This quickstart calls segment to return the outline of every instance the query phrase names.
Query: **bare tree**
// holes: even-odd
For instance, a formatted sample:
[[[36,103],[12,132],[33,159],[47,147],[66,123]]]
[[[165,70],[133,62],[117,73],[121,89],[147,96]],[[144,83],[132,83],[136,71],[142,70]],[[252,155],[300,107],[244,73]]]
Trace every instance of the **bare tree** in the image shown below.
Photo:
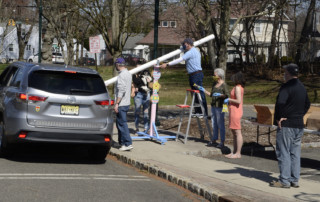
[[[126,42],[128,38],[132,33],[130,27],[128,23],[130,18],[133,18],[135,14],[139,13],[144,12],[144,0],[138,2],[140,3],[135,3],[135,1],[127,0],[120,0],[122,1],[114,0],[74,0],[75,5],[77,5],[85,14],[88,21],[97,31],[101,34],[104,41],[107,49],[112,56],[114,61],[121,53]],[[114,70],[114,76],[116,73]]]
[[[281,27],[279,27],[280,23],[282,19],[282,15],[286,6],[288,2],[287,0],[277,0],[279,1],[274,1],[276,4],[275,16],[273,20],[273,26],[271,38],[271,42],[268,55],[268,67],[270,68],[274,68],[274,67],[279,65],[279,58],[275,56],[275,51],[278,46],[277,47],[279,37],[277,37],[277,32],[279,32]]]
[[[80,28],[79,27],[83,20],[78,8],[73,4],[73,0],[57,0],[53,1],[49,0],[43,0],[43,16],[45,20],[43,34],[42,59],[47,63],[52,63],[52,51],[57,51],[52,48],[54,38],[56,38],[58,44],[58,48],[62,50],[62,54],[64,58],[65,64],[74,64],[74,58],[75,52],[74,48],[76,43],[78,43],[73,40],[79,35]],[[66,44],[67,54],[65,54],[64,49],[64,43]],[[36,0],[37,5],[39,6],[39,0]]]
[[[1,9],[0,18],[1,22],[6,22],[5,27],[2,28],[3,30],[2,34],[0,36],[0,54],[1,56],[8,47],[4,47],[5,41],[5,39],[9,31],[9,28],[14,26],[16,26],[11,23],[13,22],[12,20],[14,16],[14,11],[16,6],[15,2],[12,1],[0,0],[0,11]],[[10,19],[10,23],[9,21]]]
[[[231,5],[231,1],[229,0],[222,0],[220,3],[221,8],[220,23],[220,48],[219,50],[221,56],[223,56],[219,58],[219,63],[218,67],[223,69],[226,70],[227,64],[227,44],[230,37],[229,32],[228,34],[229,29],[230,13]]]
[[[308,42],[309,34],[311,33],[313,24],[312,25],[313,14],[316,4],[316,0],[311,0],[309,6],[303,28],[301,32],[301,35],[299,40],[297,44],[297,52],[295,58],[295,62],[299,64],[300,62],[302,49],[303,45],[307,43]]]
[[[16,16],[16,24],[17,36],[19,48],[19,59],[17,59],[21,61],[24,60],[24,54],[26,46],[27,45],[32,33],[34,25],[36,22],[37,12],[34,12],[34,8],[30,6],[32,6],[32,1],[30,0],[26,0],[22,2],[24,3],[18,1],[16,7],[17,13],[18,11],[18,16]],[[21,11],[23,8],[24,12]]]
[[[194,18],[196,24],[201,24],[210,33],[214,33],[215,37],[215,41],[214,48],[209,48],[214,46],[212,45],[208,45],[208,53],[211,60],[215,60],[217,54],[218,63],[218,67],[226,69],[227,53],[227,44],[229,40],[231,43],[235,44],[231,37],[236,28],[242,23],[245,30],[240,31],[240,34],[245,33],[246,52],[249,53],[249,44],[251,40],[251,32],[254,26],[255,20],[262,16],[268,15],[269,11],[265,9],[271,1],[258,1],[247,0],[240,3],[236,3],[232,1],[226,0],[220,0],[214,1],[204,0],[200,1],[192,0],[183,0],[182,2],[186,4],[187,10],[191,13]],[[231,28],[229,29],[230,16],[231,14],[238,17]],[[241,37],[238,38],[239,44],[243,42]],[[245,4],[247,6],[247,10],[243,9]],[[249,61],[249,54],[247,54],[247,61]],[[218,52],[211,53],[214,49]],[[204,11],[201,16],[201,10]],[[211,66],[215,68],[215,64]],[[197,29],[201,32],[203,30]],[[219,32],[217,31],[219,28]]]
[[[192,37],[196,38],[196,39],[204,37],[207,35],[211,34],[216,31],[216,27],[211,25],[212,21],[212,14],[213,16],[211,2],[207,0],[181,0],[181,3],[185,4],[185,6],[189,15],[188,20],[189,21],[194,21],[194,26],[192,26],[192,23],[188,24],[188,25],[185,31],[188,32],[192,33]],[[214,69],[216,68],[216,64],[215,59],[216,57],[214,45],[214,41],[210,40],[211,41],[207,42],[207,46],[208,52],[207,50],[209,60],[208,65]],[[206,56],[206,52],[200,48],[202,53],[204,54],[204,58],[208,58]],[[193,19],[189,19],[190,17]],[[214,40],[218,40],[217,38]]]

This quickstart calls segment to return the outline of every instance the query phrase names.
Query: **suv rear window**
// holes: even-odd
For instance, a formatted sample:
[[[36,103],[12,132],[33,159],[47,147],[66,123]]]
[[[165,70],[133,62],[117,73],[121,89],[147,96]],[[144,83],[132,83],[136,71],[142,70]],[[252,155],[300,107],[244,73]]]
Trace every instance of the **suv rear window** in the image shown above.
[[[52,93],[72,95],[92,95],[97,94],[106,93],[106,89],[104,83],[102,79],[99,75],[92,74],[76,73],[72,73],[56,71],[51,71],[39,70],[31,73],[29,77],[29,87],[45,91]]]

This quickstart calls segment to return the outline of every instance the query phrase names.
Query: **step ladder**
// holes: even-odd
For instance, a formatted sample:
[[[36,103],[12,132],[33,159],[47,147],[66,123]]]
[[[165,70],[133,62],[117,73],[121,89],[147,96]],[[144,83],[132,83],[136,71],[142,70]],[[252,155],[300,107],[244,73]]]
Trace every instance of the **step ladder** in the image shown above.
[[[175,105],[178,107],[182,109],[180,113],[180,120],[178,128],[177,136],[176,141],[179,139],[179,135],[184,137],[184,144],[188,143],[187,142],[190,127],[191,119],[195,116],[197,119],[198,126],[201,137],[201,139],[204,139],[204,135],[205,131],[202,127],[200,123],[200,118],[193,113],[195,107],[201,107],[202,114],[198,114],[199,116],[203,116],[208,134],[209,134],[209,136],[210,140],[212,136],[211,129],[210,125],[209,125],[207,116],[205,114],[205,109],[203,105],[201,96],[199,90],[187,89],[186,91],[186,95],[185,100],[183,105]],[[185,115],[185,109],[189,109],[188,122],[186,133],[184,134],[180,132],[183,120],[183,118]],[[188,105],[188,98],[190,95],[192,99],[191,101],[191,105]],[[195,96],[197,96],[199,103],[200,104],[195,104]]]

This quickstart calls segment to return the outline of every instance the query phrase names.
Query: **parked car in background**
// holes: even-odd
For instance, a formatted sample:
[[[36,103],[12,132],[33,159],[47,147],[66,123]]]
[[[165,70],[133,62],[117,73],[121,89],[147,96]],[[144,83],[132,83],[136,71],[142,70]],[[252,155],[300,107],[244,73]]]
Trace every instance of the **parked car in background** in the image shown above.
[[[78,64],[81,65],[87,65],[92,66],[96,65],[95,59],[93,58],[87,57],[83,57],[81,60],[80,58]]]
[[[57,52],[53,52],[52,55],[52,63],[55,64],[64,64],[64,59],[62,53]],[[38,63],[38,53],[34,55],[29,57],[27,60],[27,62],[32,63]]]
[[[27,60],[27,62],[32,63],[38,63],[38,52],[37,54],[30,56]]]
[[[96,160],[104,160],[111,147],[113,128],[113,106],[114,102],[110,97],[103,80],[100,75],[96,71],[89,68],[71,67],[66,68],[60,65],[46,64],[36,64],[21,62],[15,62],[6,68],[0,75],[0,149],[3,154],[8,154],[8,151],[14,152],[11,146],[18,143],[31,142],[44,143],[60,143],[83,144],[89,146],[89,153],[92,158]]]
[[[53,52],[52,55],[52,60],[53,64],[64,64],[64,59],[62,53],[57,52]]]
[[[241,64],[241,62],[247,63],[246,58],[246,53],[241,51],[235,50],[227,50],[228,57],[227,58],[227,63],[231,64],[235,64],[237,65]],[[249,63],[253,63],[254,61],[254,54],[255,53],[251,52],[249,54]]]
[[[241,51],[233,50],[227,50],[228,57],[227,58],[227,63],[231,63],[239,65],[240,63],[245,61],[245,57],[242,53]]]
[[[125,58],[124,59],[126,63],[126,65],[135,66],[139,63],[141,63],[142,64],[147,62],[144,58],[140,58],[140,57],[134,54],[123,54],[119,57]],[[104,63],[108,66],[111,65],[113,65],[113,59],[111,58],[109,59]]]
[[[137,55],[133,54],[122,54],[121,57],[123,57],[127,64],[128,65],[135,66],[139,63],[143,64],[144,63],[147,61],[143,58],[141,58]]]

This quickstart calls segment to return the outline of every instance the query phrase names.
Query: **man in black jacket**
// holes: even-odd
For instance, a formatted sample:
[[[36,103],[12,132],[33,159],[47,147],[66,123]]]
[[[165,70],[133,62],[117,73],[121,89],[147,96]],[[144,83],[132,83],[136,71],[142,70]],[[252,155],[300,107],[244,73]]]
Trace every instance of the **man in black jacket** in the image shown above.
[[[304,126],[303,117],[307,112],[310,106],[310,102],[306,90],[304,86],[297,77],[298,75],[299,67],[295,64],[290,64],[285,66],[284,67],[284,75],[285,83],[281,87],[276,101],[274,119],[274,125],[278,125],[276,139],[276,151],[280,173],[279,180],[271,182],[269,185],[273,187],[288,188],[292,187],[299,188],[300,166],[301,140]]]

